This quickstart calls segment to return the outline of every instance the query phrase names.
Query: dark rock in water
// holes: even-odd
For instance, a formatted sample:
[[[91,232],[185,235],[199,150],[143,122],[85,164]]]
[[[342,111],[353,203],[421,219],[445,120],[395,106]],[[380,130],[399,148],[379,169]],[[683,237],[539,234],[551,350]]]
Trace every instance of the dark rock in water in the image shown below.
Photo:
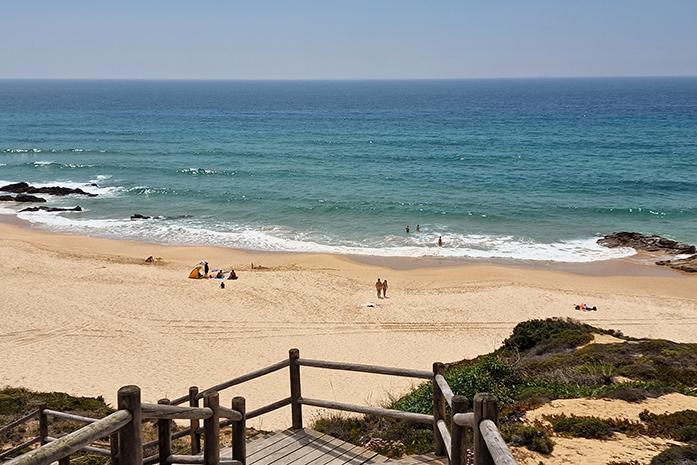
[[[692,256],[682,259],[667,260],[657,261],[656,264],[669,267],[677,270],[692,273],[697,273],[697,255],[692,255]]]
[[[82,207],[78,206],[72,208],[52,207],[40,206],[35,207],[30,207],[20,210],[20,212],[34,212],[38,211],[57,212],[73,211],[80,212],[82,211]]]
[[[133,214],[130,218],[132,220],[147,219],[151,219],[151,217],[149,216],[144,215],[136,213],[137,214]]]
[[[13,199],[14,201],[19,202],[46,202],[46,199],[32,195],[26,194],[17,194]]]
[[[8,195],[0,195],[0,201],[14,201],[14,198],[12,196]]]
[[[0,187],[0,191],[10,192],[15,193],[25,193],[30,187],[28,183],[24,182],[18,182],[20,183],[16,183],[10,184]]]
[[[38,187],[33,187],[25,182],[19,182],[0,187],[0,191],[16,193],[35,194],[45,194],[57,196],[64,196],[74,194],[94,197],[98,196],[95,194],[86,192],[79,188],[70,188],[58,186]]]
[[[51,186],[49,187],[43,187],[39,188],[31,187],[27,189],[26,193],[34,194],[38,193],[41,194],[47,194],[57,196],[63,196],[75,194],[79,195],[83,195],[91,197],[95,197],[98,195],[96,194],[86,192],[79,188],[70,188],[58,186]]]
[[[619,232],[607,235],[597,241],[598,244],[611,248],[622,247],[630,247],[637,250],[650,251],[659,251],[674,254],[693,254],[697,253],[695,246],[675,241],[656,235],[649,235],[633,232]]]

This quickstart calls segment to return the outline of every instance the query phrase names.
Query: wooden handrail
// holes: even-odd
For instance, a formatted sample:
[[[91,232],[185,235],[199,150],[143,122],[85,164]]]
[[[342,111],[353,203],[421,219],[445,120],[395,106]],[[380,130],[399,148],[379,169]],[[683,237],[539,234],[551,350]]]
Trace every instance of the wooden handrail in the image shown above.
[[[225,418],[232,421],[238,421],[242,420],[243,416],[240,412],[220,405],[219,410],[219,414],[221,418]]]
[[[436,374],[434,378],[444,397],[449,406],[452,407],[452,401],[454,394],[449,385],[442,374]]]
[[[0,453],[0,459],[11,456],[15,453],[24,449],[36,443],[41,441],[41,437],[34,437],[10,449],[5,450]]]
[[[232,379],[201,392],[194,385],[187,396],[170,401],[164,398],[157,404],[142,403],[138,386],[125,386],[119,390],[117,411],[102,419],[98,419],[47,409],[43,406],[0,428],[0,433],[39,416],[40,422],[40,435],[0,454],[0,460],[40,441],[43,445],[2,465],[47,465],[58,460],[67,465],[70,455],[78,451],[112,457],[112,464],[119,465],[189,464],[222,465],[245,465],[245,421],[286,406],[292,405],[293,429],[302,428],[302,405],[398,419],[432,425],[437,455],[447,455],[452,465],[464,465],[467,448],[468,429],[474,433],[474,464],[479,465],[516,465],[515,460],[497,428],[497,402],[494,396],[482,393],[475,395],[473,412],[467,412],[468,400],[462,396],[456,396],[445,379],[445,366],[441,363],[434,363],[432,372],[417,370],[300,358],[298,349],[290,349],[288,359]],[[428,415],[391,409],[302,397],[300,386],[300,366],[426,379],[431,381],[433,389],[433,415]],[[244,398],[234,397],[230,408],[219,405],[219,391],[279,370],[286,367],[290,369],[291,396],[247,412]],[[48,436],[48,417],[80,422],[88,425],[60,438]],[[219,458],[219,428],[233,425],[233,458],[224,459]],[[158,419],[159,440],[142,443],[141,419]],[[171,440],[191,435],[192,443],[192,455],[172,455]],[[172,434],[173,419],[188,419],[192,421],[187,429]],[[111,450],[89,445],[98,439],[110,436]],[[143,448],[159,445],[158,454],[143,458]],[[206,438],[202,456],[197,441],[203,431]],[[446,404],[451,407],[450,426],[446,422]],[[204,400],[204,407],[198,407],[200,398]],[[189,406],[176,405],[188,400]],[[203,429],[199,425],[198,420],[204,420]]]
[[[141,406],[142,417],[149,419],[207,419],[211,417],[212,413],[211,409],[205,408],[200,408],[184,406],[179,406],[163,404],[155,404],[143,403]]]
[[[27,422],[37,417],[40,413],[40,409],[36,409],[4,426],[0,427],[0,435],[15,427],[19,425]]]
[[[246,417],[247,419],[251,419],[281,408],[285,406],[290,405],[291,401],[290,397],[277,401],[262,407],[247,412]]]
[[[43,412],[45,415],[66,420],[80,422],[89,424],[98,421],[99,419],[92,418],[53,410],[48,409],[44,409]]]
[[[452,458],[452,454],[451,445],[452,441],[450,433],[444,420],[437,420],[437,428],[440,435],[443,441],[445,449],[447,453],[448,458]]]
[[[201,455],[170,455],[167,459],[167,463],[180,464],[204,464],[204,457]]]
[[[96,455],[108,457],[111,456],[111,451],[106,449],[90,446],[86,446],[80,450],[83,452],[88,452]],[[52,442],[56,441],[61,438],[55,438],[48,435],[45,439],[46,442]]]
[[[462,426],[473,428],[474,426],[474,415],[471,411],[466,413],[457,413],[453,416],[453,420],[457,425]]]
[[[374,407],[368,407],[345,403],[315,399],[305,398],[303,397],[299,399],[300,404],[318,407],[352,412],[378,416],[395,418],[420,423],[429,424],[433,424],[433,417],[430,415],[419,414],[397,410]]]
[[[492,457],[495,464],[498,465],[516,465],[516,462],[500,433],[495,423],[489,419],[485,419],[480,422],[479,429],[486,444],[488,450]]]
[[[248,373],[219,384],[213,386],[198,393],[196,397],[198,399],[202,399],[205,391],[221,391],[228,388],[260,377],[274,372],[287,367],[289,363],[288,360],[283,360],[268,366]],[[178,405],[189,400],[189,395],[185,395],[170,401],[170,405]]]
[[[86,426],[63,437],[9,461],[4,465],[49,465],[54,462],[82,449],[94,441],[100,438],[108,435],[120,429],[131,421],[132,417],[128,411],[120,410],[106,417]]]
[[[337,362],[299,358],[296,363],[301,366],[348,371],[370,373],[424,379],[433,379],[433,373],[429,371],[410,369],[387,367],[374,365],[370,365],[342,362]]]

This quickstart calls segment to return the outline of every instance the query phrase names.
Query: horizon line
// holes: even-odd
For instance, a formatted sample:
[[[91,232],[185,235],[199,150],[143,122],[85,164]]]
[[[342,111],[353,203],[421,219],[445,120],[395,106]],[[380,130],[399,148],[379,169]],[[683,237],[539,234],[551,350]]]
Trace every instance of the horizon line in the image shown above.
[[[567,76],[519,76],[465,77],[447,77],[385,78],[264,78],[186,78],[164,77],[143,78],[133,77],[118,77],[114,78],[96,77],[0,77],[0,81],[190,81],[213,82],[313,82],[345,82],[376,81],[466,81],[489,80],[551,80],[574,79],[640,79],[663,78],[697,78],[697,75],[667,75],[655,74],[653,75],[589,75]]]

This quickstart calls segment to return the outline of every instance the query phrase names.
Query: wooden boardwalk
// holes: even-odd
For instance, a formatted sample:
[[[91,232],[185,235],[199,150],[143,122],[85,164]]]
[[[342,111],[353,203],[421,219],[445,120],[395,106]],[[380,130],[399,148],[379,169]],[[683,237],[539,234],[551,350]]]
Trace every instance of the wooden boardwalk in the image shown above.
[[[309,429],[287,430],[256,438],[252,438],[247,445],[247,465],[359,465],[382,464],[386,462],[396,465],[443,465],[447,461],[443,458],[432,456],[412,456],[394,460],[383,456],[373,451]],[[221,460],[230,460],[232,453],[230,448],[221,449]]]

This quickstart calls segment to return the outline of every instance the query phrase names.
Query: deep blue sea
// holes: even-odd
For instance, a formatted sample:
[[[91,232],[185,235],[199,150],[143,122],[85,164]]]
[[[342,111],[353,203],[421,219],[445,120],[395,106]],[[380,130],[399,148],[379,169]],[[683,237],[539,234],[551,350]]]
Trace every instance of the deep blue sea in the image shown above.
[[[627,255],[630,251],[605,249],[595,244],[597,236],[620,229],[656,233],[689,242],[697,242],[697,78],[621,78],[613,79],[561,79],[389,81],[0,81],[0,183],[24,181],[39,185],[81,186],[98,197],[47,198],[50,206],[83,206],[83,213],[19,213],[19,217],[46,229],[168,243],[212,244],[249,249],[405,256],[497,257],[540,260],[588,261]],[[19,206],[2,201],[0,212],[14,215]],[[130,221],[134,213],[161,217],[153,220]],[[445,246],[435,245],[441,235]]]

